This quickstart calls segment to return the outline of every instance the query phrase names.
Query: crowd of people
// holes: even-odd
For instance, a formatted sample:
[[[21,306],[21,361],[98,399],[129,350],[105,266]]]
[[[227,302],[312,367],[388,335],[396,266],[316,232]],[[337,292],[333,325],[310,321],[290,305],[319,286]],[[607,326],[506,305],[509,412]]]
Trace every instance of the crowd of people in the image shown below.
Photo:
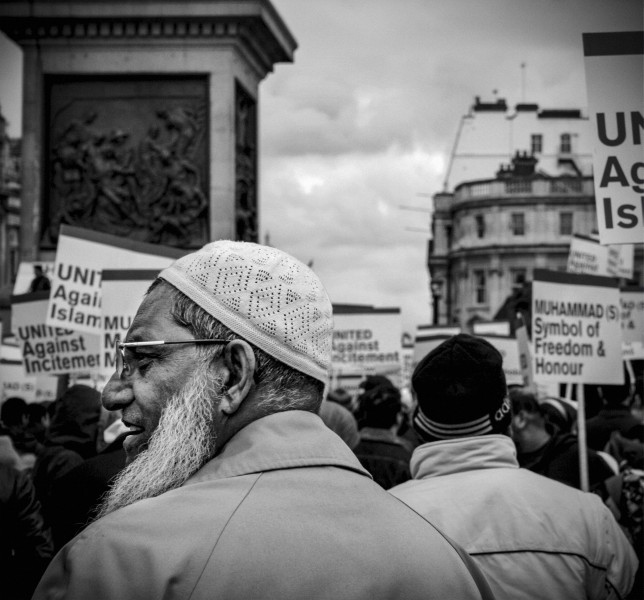
[[[355,392],[329,387],[332,309],[322,283],[308,267],[279,250],[250,243],[219,241],[182,258],[160,273],[141,305],[124,342],[117,348],[116,371],[101,393],[83,384],[72,385],[49,406],[9,397],[0,408],[0,566],[3,598],[131,599],[152,598],[513,598],[642,598],[644,443],[641,378],[621,386],[598,386],[597,401],[588,403],[587,438],[590,493],[581,491],[576,406],[565,398],[539,398],[530,388],[507,387],[500,353],[485,340],[468,334],[457,334],[427,354],[413,370],[411,401],[384,375],[366,375]]]

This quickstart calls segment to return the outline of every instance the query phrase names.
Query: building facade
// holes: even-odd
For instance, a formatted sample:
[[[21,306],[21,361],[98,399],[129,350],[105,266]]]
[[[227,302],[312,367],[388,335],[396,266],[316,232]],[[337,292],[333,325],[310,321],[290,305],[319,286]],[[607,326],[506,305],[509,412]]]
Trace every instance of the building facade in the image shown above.
[[[20,140],[10,138],[7,132],[7,122],[0,109],[0,290],[11,286],[15,278],[18,269],[19,257],[20,208]]]
[[[519,104],[510,112],[504,99],[484,104],[477,97],[471,111],[462,119],[445,181],[445,190],[433,196],[432,239],[429,244],[428,261],[436,323],[457,325],[469,331],[476,322],[494,320],[508,298],[530,280],[535,268],[566,270],[572,234],[590,235],[597,228],[592,169],[592,152],[589,123],[579,110],[540,110],[537,104]],[[634,280],[642,284],[642,247],[636,250]]]

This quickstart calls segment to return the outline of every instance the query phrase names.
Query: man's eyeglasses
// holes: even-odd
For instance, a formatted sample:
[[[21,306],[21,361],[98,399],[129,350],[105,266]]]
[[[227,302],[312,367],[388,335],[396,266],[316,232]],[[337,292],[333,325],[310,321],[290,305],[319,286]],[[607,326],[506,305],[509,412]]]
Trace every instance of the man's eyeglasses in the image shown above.
[[[170,341],[158,340],[134,342],[120,342],[118,336],[116,340],[115,361],[116,374],[120,378],[124,370],[126,373],[130,370],[125,358],[123,350],[126,348],[143,347],[164,345],[185,344],[227,344],[229,340],[217,339],[196,339],[177,341]]]

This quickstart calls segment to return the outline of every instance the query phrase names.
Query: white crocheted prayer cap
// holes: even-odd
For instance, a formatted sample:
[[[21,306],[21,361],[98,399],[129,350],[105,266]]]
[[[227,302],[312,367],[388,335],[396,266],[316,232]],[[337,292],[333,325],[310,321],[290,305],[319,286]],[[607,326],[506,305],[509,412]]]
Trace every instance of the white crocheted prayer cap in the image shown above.
[[[209,243],[200,250],[179,259],[158,275],[174,286],[231,330],[278,360],[327,384],[330,370],[333,322],[331,302],[321,282],[311,269],[284,252],[274,248],[246,242],[235,242],[226,240]]]

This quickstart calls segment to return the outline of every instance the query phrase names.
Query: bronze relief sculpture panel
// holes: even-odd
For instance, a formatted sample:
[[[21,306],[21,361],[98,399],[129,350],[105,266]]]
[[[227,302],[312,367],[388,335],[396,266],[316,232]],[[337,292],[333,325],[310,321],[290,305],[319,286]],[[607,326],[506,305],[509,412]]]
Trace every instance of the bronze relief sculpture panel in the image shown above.
[[[46,248],[55,246],[60,225],[67,224],[128,237],[134,240],[185,248],[198,248],[209,240],[208,165],[208,103],[206,78],[159,77],[141,78],[66,78],[57,76],[47,79],[48,127],[44,220],[41,247]]]
[[[236,87],[235,136],[235,201],[236,239],[240,241],[258,242],[257,164],[257,113],[256,102],[252,97],[238,82]]]

